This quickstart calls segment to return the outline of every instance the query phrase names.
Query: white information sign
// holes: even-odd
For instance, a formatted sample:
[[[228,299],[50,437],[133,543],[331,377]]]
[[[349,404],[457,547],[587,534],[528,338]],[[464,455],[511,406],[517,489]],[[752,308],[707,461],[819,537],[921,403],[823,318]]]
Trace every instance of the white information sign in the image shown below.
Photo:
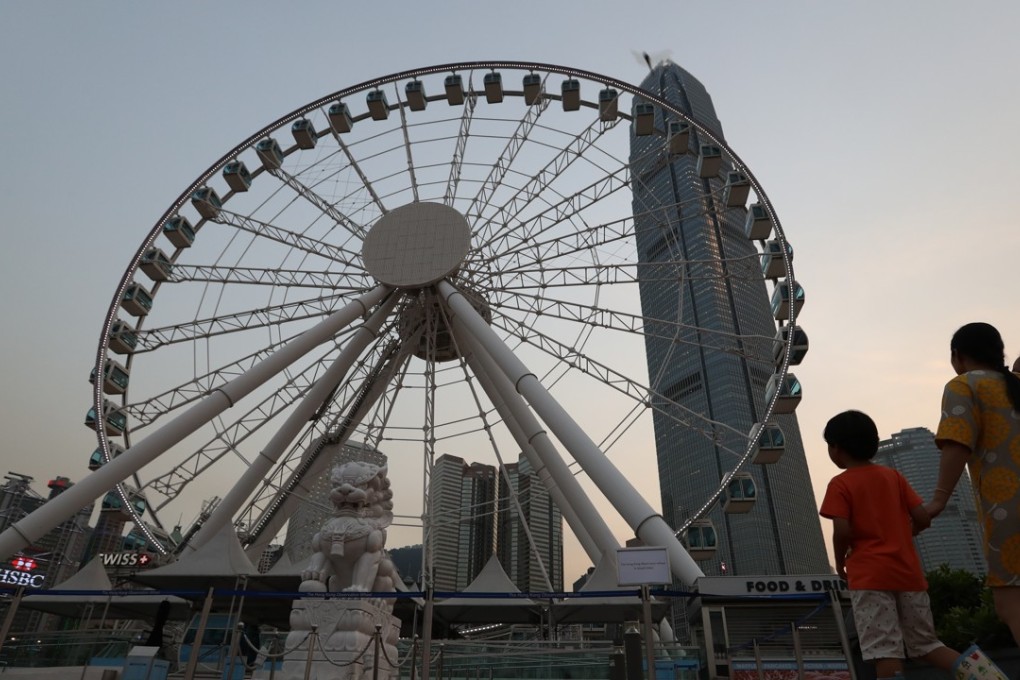
[[[669,584],[672,580],[667,549],[663,547],[638,547],[617,549],[618,585],[623,586]]]

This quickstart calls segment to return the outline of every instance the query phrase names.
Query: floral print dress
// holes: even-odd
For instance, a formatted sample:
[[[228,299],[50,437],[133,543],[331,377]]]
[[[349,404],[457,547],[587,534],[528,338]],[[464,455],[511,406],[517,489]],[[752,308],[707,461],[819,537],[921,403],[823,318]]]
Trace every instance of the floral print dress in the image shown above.
[[[941,418],[936,435],[937,444],[946,441],[958,442],[972,451],[968,466],[977,497],[984,536],[984,546],[988,568],[987,585],[992,586],[1020,586],[1020,412],[1013,409],[1007,394],[1003,374],[995,371],[976,370],[959,375],[946,385],[943,396]]]

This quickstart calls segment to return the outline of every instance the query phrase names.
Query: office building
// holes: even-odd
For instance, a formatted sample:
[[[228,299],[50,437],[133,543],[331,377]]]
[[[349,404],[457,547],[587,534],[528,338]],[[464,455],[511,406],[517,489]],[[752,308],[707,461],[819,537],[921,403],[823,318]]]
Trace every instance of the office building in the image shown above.
[[[463,590],[477,575],[493,553],[495,540],[496,468],[490,465],[468,463],[459,457],[446,454],[435,459],[431,477],[430,508],[429,548],[431,552],[433,588],[438,592],[453,592]]]
[[[523,592],[561,592],[563,588],[563,543],[561,511],[552,500],[548,491],[526,458],[522,456],[517,463],[506,465],[507,475],[499,478],[497,554],[501,564],[512,582]]]
[[[666,155],[661,135],[639,136],[632,127],[631,148],[633,207],[639,264],[638,273],[650,384],[655,393],[677,405],[655,411],[654,426],[663,517],[677,528],[695,513],[746,449],[747,434],[764,412],[767,380],[773,375],[772,339],[777,329],[770,305],[770,288],[761,275],[757,245],[743,234],[748,208],[721,205],[727,173],[732,170],[724,159],[716,176],[702,178],[698,170],[701,145],[709,141],[691,129],[686,152]],[[775,416],[785,436],[785,452],[775,464],[747,466],[757,488],[756,503],[748,514],[725,514],[718,505],[709,513],[718,537],[718,550],[699,564],[708,575],[728,575],[824,573],[830,570],[796,415]],[[705,86],[674,63],[657,64],[641,87],[666,99],[724,140],[723,131]],[[719,425],[689,424],[690,410]],[[656,109],[656,128],[669,129],[662,110]],[[678,263],[682,264],[682,278],[676,276]]]
[[[982,577],[986,574],[987,569],[983,553],[981,528],[977,512],[977,502],[967,469],[965,469],[944,510],[928,529],[914,538],[924,571],[933,571],[943,564],[953,569],[961,569]],[[924,427],[905,429],[882,441],[875,461],[899,471],[921,497],[927,500],[931,498],[937,483],[940,453],[935,443],[933,433]]]

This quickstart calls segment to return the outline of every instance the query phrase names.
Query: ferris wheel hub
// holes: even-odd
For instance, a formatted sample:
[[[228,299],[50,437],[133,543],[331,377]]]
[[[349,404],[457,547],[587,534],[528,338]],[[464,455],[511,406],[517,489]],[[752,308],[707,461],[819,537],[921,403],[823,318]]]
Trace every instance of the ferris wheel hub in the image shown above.
[[[362,256],[367,271],[381,283],[400,288],[421,288],[435,283],[458,271],[470,247],[471,230],[466,218],[458,211],[441,203],[429,202],[413,202],[387,212],[372,226],[363,243]]]

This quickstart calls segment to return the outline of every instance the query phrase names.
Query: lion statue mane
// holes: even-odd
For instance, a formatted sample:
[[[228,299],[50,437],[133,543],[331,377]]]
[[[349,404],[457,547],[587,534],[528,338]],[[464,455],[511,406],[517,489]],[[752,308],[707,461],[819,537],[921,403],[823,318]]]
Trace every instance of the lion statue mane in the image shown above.
[[[324,524],[312,540],[313,553],[302,575],[301,591],[343,591],[390,592],[394,591],[395,568],[385,552],[386,529],[393,521],[393,495],[387,475],[387,467],[354,460],[338,466],[332,470],[330,499],[334,507],[333,515]]]

